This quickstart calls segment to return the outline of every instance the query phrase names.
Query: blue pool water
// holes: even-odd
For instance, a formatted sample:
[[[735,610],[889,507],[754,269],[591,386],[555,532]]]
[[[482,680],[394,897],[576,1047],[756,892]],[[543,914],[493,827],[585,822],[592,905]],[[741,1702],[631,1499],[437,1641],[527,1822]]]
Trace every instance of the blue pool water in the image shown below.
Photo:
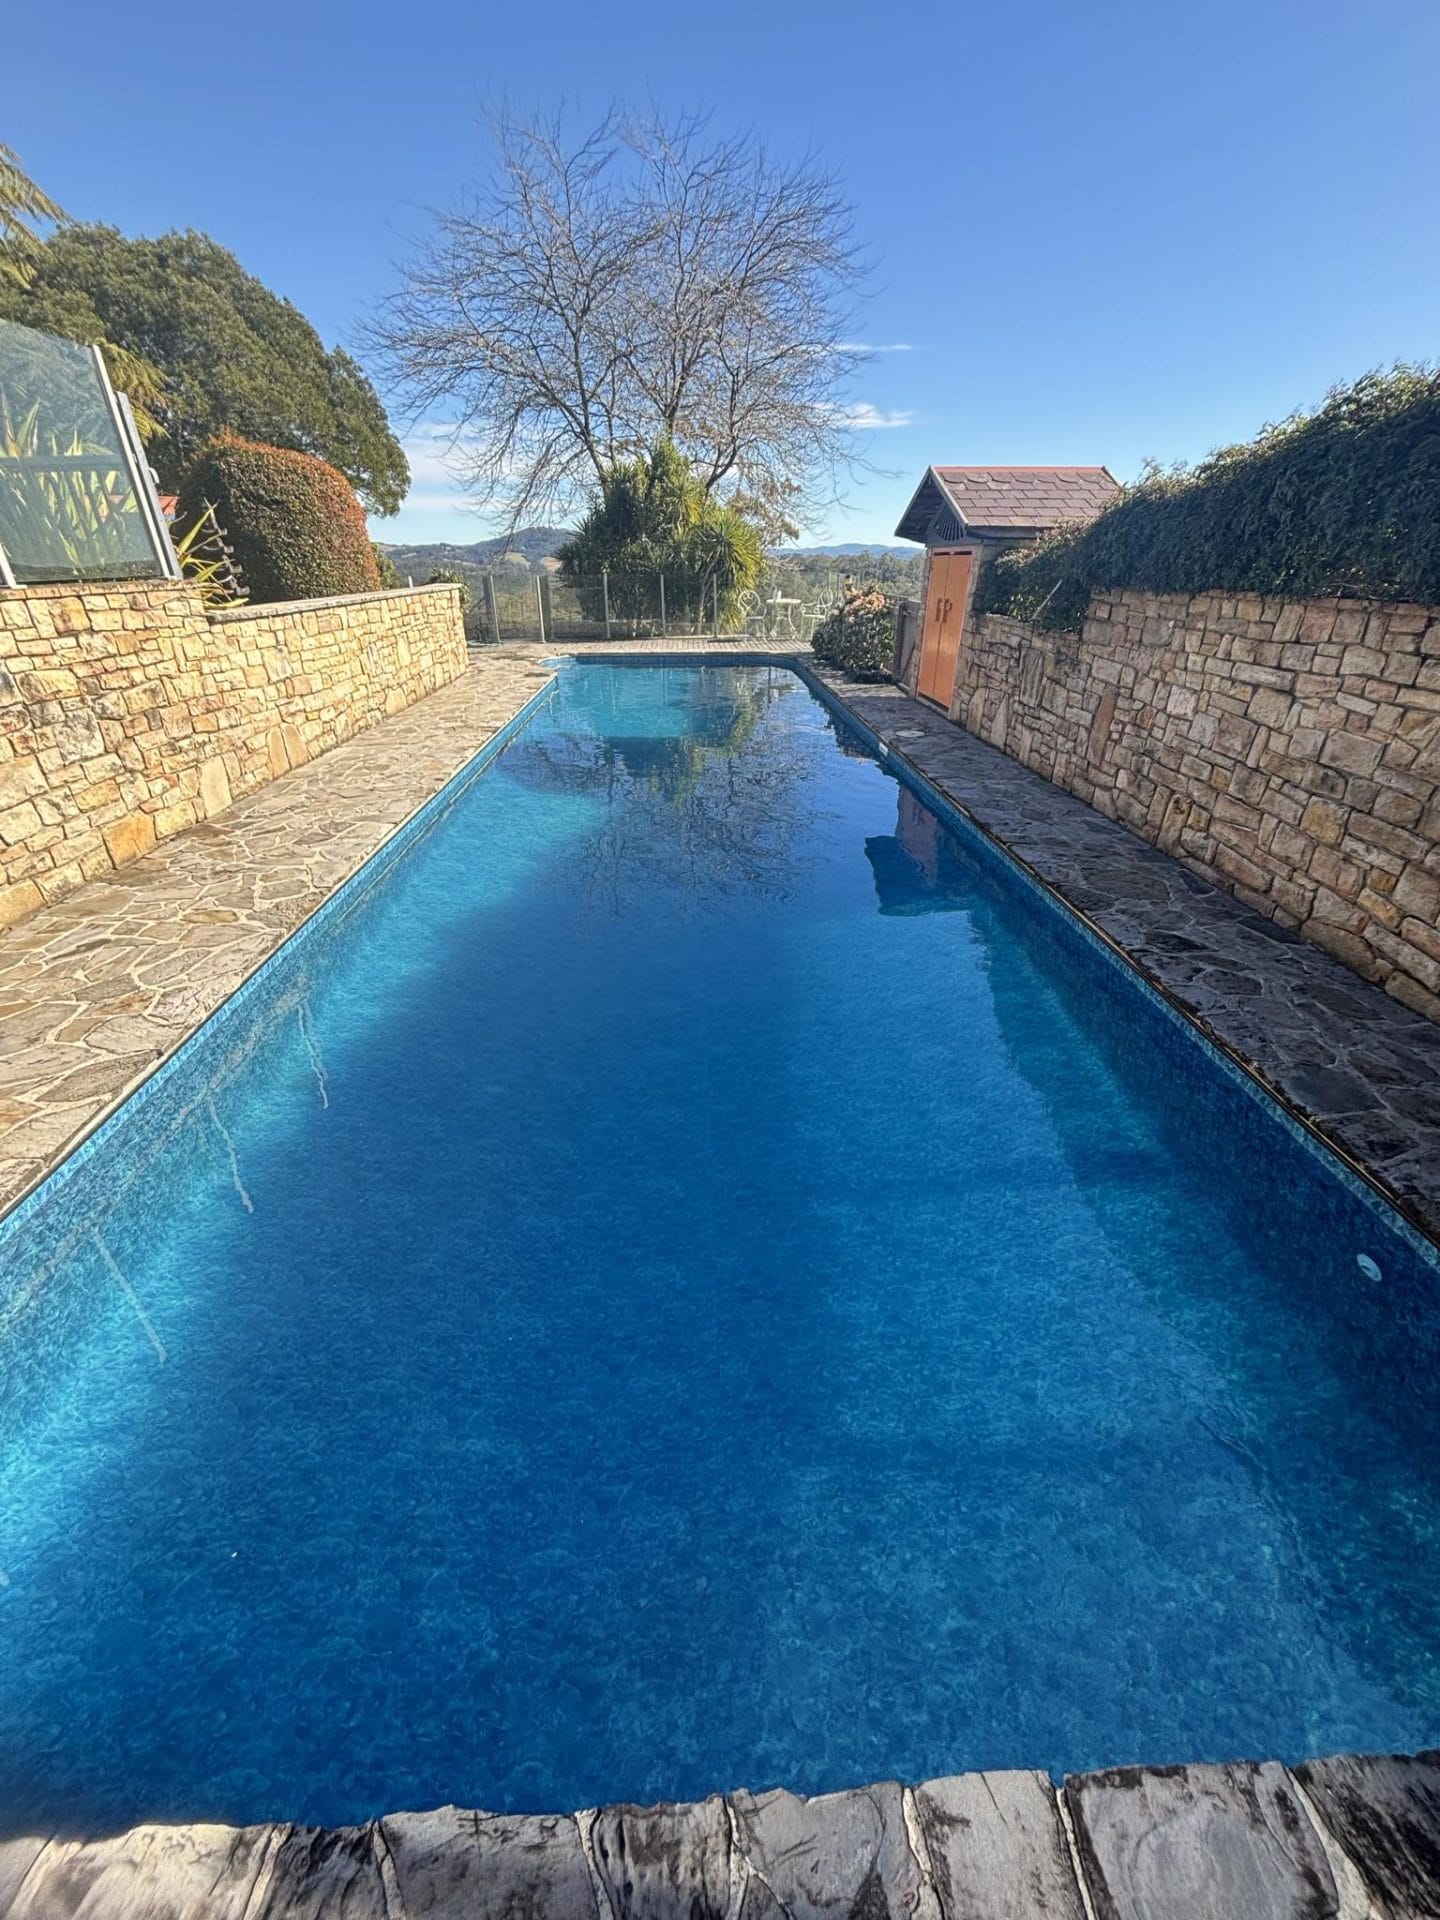
[[[316,922],[0,1234],[0,1821],[85,1823],[153,1816],[346,1820],[440,1802],[540,1810],[780,1783],[811,1792],[879,1776],[1427,1745],[1440,1738],[1436,1272],[1414,1243],[982,841],[944,825],[781,671],[576,668],[496,760],[448,793],[401,855]]]

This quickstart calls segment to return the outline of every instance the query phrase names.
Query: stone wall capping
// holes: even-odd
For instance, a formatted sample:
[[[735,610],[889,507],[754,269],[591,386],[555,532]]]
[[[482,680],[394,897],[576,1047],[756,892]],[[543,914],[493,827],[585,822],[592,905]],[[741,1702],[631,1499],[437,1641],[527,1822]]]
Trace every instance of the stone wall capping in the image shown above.
[[[277,603],[248,604],[238,607],[212,610],[208,616],[213,624],[228,624],[266,618],[274,615],[321,614],[337,609],[411,598],[417,595],[450,595],[458,598],[460,586],[452,582],[432,582],[409,587],[390,588],[360,594]]]

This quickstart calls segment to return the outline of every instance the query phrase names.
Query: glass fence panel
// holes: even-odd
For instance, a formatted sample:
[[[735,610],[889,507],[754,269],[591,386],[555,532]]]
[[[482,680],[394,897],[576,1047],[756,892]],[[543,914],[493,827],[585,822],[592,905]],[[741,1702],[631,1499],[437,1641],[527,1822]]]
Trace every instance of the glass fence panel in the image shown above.
[[[165,577],[170,573],[151,520],[135,455],[118,416],[114,398],[92,349],[0,319],[0,549],[16,584]]]

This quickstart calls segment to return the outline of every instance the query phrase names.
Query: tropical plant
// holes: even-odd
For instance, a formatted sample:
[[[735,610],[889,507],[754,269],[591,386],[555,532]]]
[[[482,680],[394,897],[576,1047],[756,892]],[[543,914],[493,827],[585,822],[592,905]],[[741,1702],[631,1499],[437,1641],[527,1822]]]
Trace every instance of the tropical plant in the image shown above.
[[[206,606],[216,608],[242,606],[248,599],[238,563],[210,502],[205,499],[191,515],[187,524],[172,532],[175,554],[184,577],[196,585]]]
[[[859,679],[889,679],[894,655],[896,601],[872,584],[848,588],[841,603],[816,627],[811,644],[817,658]]]
[[[35,225],[61,225],[69,219],[65,212],[22,170],[17,154],[0,142],[0,280],[22,287],[28,285],[45,244]]]
[[[317,334],[296,308],[270,291],[212,238],[192,231],[139,240],[102,226],[66,226],[52,236],[35,257],[27,284],[0,289],[0,316],[71,338],[104,341],[116,384],[145,404],[161,433],[151,454],[164,486],[175,488],[188,462],[216,435],[232,431],[252,440],[319,456],[340,470],[374,511],[396,512],[408,488],[409,466],[373,388],[355,361],[340,348],[327,352]],[[140,391],[134,375],[138,360],[158,376],[154,388]]]
[[[344,475],[315,456],[222,435],[201,451],[181,478],[181,509],[186,525],[209,501],[225,530],[252,597],[258,603],[376,591],[381,583],[361,506]]]
[[[57,428],[45,416],[42,400],[36,398],[22,415],[12,411],[9,394],[0,390],[0,542],[19,577],[92,579],[136,577],[154,571],[154,560],[131,480],[112,448],[86,438],[82,430]]]
[[[165,384],[159,370],[142,356],[105,337],[102,322],[85,300],[72,297],[49,298],[36,291],[35,281],[46,258],[47,243],[35,229],[34,221],[65,229],[73,224],[65,211],[24,174],[13,151],[0,143],[0,316],[64,338],[102,347],[112,383],[129,398],[137,427],[147,441],[161,431],[157,412]]]
[[[562,582],[575,588],[587,619],[604,618],[607,581],[611,617],[632,622],[654,619],[658,604],[657,581],[663,575],[666,610],[680,624],[702,625],[708,614],[727,626],[733,622],[739,595],[758,581],[765,562],[760,532],[734,508],[713,498],[672,443],[661,440],[650,453],[613,466],[601,477],[598,496],[572,539],[558,552]]]

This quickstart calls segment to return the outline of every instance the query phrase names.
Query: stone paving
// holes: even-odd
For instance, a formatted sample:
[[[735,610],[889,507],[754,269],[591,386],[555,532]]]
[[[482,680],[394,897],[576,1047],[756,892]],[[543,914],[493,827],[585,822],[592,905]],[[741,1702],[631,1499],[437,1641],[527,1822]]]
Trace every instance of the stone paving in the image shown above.
[[[0,1212],[14,1202],[195,1029],[296,927],[549,680],[557,648],[523,643],[477,650],[463,678],[233,805],[222,814],[163,843],[149,855],[0,932]],[[708,657],[776,657],[758,642],[703,642]],[[675,642],[639,642],[614,649],[615,656],[674,651]]]
[[[1440,1755],[1338,1758],[1286,1768],[1274,1762],[1112,1771],[1069,1777],[1058,1791],[1043,1772],[977,1772],[904,1787],[893,1781],[816,1798],[740,1791],[684,1805],[614,1806],[567,1815],[496,1815],[456,1808],[392,1815],[355,1827],[148,1825],[108,1838],[33,1835],[0,1838],[0,1920],[268,1920],[333,1915],[348,1920],[1423,1920],[1440,1912]]]
[[[259,792],[110,877],[79,890],[0,936],[0,1209],[10,1204],[157,1064],[547,680],[555,650],[531,643],[479,650],[462,680]],[[1126,953],[1139,970],[1369,1176],[1423,1230],[1440,1237],[1440,1029],[1181,866],[1171,858],[893,686],[850,683],[799,652],[758,641],[646,641],[571,650],[578,659],[744,658],[794,664],[817,675],[840,701]]]
[[[0,1209],[11,1203],[193,1031],[295,927],[356,869],[551,677],[538,647],[492,649],[458,681],[248,797],[106,878],[79,889],[0,935]]]
[[[1440,1238],[1440,1028],[1317,948],[1289,933],[1129,831],[892,685],[857,685],[812,664],[810,668],[873,732],[1112,941],[1144,976],[1378,1185],[1399,1209],[1433,1238]]]

